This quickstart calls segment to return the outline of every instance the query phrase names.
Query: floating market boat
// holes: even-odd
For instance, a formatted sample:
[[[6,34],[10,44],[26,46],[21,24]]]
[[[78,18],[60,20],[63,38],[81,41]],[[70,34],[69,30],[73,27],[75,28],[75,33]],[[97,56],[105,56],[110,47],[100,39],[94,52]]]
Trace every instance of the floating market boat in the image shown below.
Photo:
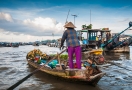
[[[86,66],[87,61],[82,61],[82,69],[78,69],[75,67],[74,69],[70,69],[68,68],[68,64],[67,60],[61,60],[62,58],[60,59],[61,56],[58,53],[57,55],[59,56],[55,56],[59,58],[57,59],[52,60],[48,60],[49,58],[49,56],[44,53],[44,54],[39,50],[33,50],[28,53],[26,59],[27,57],[27,60],[28,64],[37,69],[39,68],[39,70],[43,72],[59,78],[60,79],[64,80],[65,81],[76,82],[74,83],[89,84],[95,86],[96,86],[100,79],[103,77],[105,73],[104,73],[97,68],[97,66],[92,67],[92,65],[89,67]],[[63,56],[63,59],[65,59],[65,56]],[[47,60],[43,60],[45,59],[47,58]],[[85,66],[87,67],[84,67]]]
[[[109,31],[109,28],[96,29],[92,29],[92,28],[91,24],[87,26],[86,25],[82,25],[82,30],[77,30],[77,35],[79,39],[79,42],[80,40],[83,44],[82,47],[86,49],[85,50],[89,49],[90,48],[95,49],[93,48],[100,47],[104,48],[104,51],[108,52],[117,53],[117,52],[122,53],[126,52],[126,53],[130,52],[129,45],[131,45],[132,43],[132,39],[131,35],[122,35],[125,31],[130,30],[130,29],[132,26],[132,22],[129,22],[129,26],[125,29],[123,30],[119,33],[116,33],[115,36],[113,32],[112,34],[110,29]],[[86,37],[84,40],[85,35],[81,33],[86,33]]]
[[[11,47],[19,47],[19,44],[17,43],[11,43]]]
[[[93,62],[97,65],[101,65],[105,63],[105,59],[103,55],[103,51],[100,47],[100,49],[93,49],[90,51],[82,52],[82,56],[86,58],[89,56],[92,56],[93,60]]]

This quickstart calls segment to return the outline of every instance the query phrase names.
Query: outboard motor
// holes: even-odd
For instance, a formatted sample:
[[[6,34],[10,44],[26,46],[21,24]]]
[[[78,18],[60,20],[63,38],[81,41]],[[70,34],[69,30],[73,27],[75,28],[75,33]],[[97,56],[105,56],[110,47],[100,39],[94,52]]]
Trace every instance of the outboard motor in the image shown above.
[[[132,22],[130,20],[129,25],[129,27],[132,27]]]

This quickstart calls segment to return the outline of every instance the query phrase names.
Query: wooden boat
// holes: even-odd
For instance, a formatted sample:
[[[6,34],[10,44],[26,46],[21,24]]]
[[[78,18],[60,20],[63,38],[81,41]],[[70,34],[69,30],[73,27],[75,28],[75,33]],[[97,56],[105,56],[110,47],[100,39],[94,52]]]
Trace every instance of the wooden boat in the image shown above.
[[[33,45],[34,46],[39,46],[39,43],[34,42]]]
[[[11,43],[11,47],[19,47],[19,44],[17,43]]]
[[[91,51],[83,52],[83,57],[84,55],[86,59],[87,58],[90,56],[93,58],[93,62],[97,65],[101,65],[105,63],[105,59],[103,55],[103,50],[101,49],[92,49]]]
[[[66,60],[62,60],[62,58],[60,58],[60,54],[56,54],[58,55],[56,56],[50,60],[49,56],[44,53],[44,54],[38,49],[36,49],[31,51],[27,54],[27,60],[28,64],[37,69],[38,69],[43,72],[49,74],[53,76],[58,77],[63,80],[77,83],[89,84],[95,86],[96,86],[99,81],[104,75],[106,73],[104,73],[97,68],[97,66],[95,66],[95,68],[90,67],[93,65],[89,66],[86,66],[86,69],[83,64],[87,62],[82,60],[82,69],[78,69],[75,67],[74,69],[70,69],[66,66],[68,66],[68,61]],[[40,64],[40,60],[41,62],[44,58],[47,59],[45,63],[43,63],[45,65],[41,65],[42,63]],[[54,69],[53,67],[52,69],[50,65],[49,67],[49,63],[52,63],[53,66],[53,62],[55,66]],[[56,65],[53,61],[55,58],[57,62]]]
[[[65,70],[61,68],[62,69],[57,68],[59,69],[55,68],[53,69],[48,67],[45,65],[41,66],[43,65],[39,65],[39,64],[34,62],[33,60],[27,59],[28,64],[37,69],[40,68],[40,72],[41,71],[43,72],[59,78],[60,79],[65,80],[63,81],[68,81],[76,83],[84,84],[88,84],[91,85],[96,86],[99,81],[104,75],[106,73],[100,72],[98,74],[92,75],[88,77],[87,78],[87,74],[90,73],[86,71],[88,70],[80,69],[65,69]]]

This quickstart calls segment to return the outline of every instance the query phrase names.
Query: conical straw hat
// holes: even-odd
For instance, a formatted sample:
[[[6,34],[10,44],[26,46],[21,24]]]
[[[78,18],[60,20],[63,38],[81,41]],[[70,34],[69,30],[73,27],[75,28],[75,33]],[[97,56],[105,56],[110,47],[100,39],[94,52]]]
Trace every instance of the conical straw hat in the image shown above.
[[[67,28],[76,28],[72,22],[69,22],[65,24],[64,27]]]

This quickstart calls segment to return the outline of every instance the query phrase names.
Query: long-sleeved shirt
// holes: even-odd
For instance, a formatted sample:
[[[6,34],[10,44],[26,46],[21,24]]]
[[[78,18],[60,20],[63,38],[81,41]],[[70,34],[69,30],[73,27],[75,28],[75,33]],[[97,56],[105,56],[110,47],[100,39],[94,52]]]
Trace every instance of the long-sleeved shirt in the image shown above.
[[[76,46],[80,46],[80,43],[77,36],[77,32],[73,29],[69,29],[65,30],[65,32],[63,34],[61,41],[61,47],[62,47],[65,40],[66,40],[67,47],[68,46],[75,47]]]

